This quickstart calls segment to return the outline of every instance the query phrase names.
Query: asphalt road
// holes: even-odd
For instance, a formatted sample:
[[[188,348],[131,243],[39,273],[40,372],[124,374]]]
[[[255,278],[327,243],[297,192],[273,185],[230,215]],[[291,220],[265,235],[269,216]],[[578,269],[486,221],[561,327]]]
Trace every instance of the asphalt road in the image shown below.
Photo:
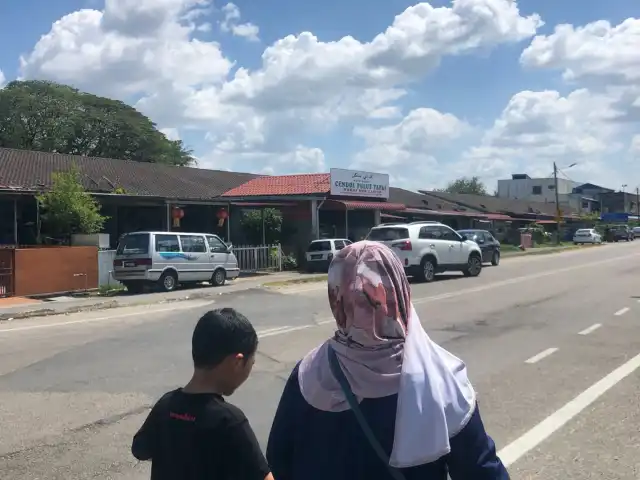
[[[546,256],[524,257],[505,261],[498,267],[487,267],[477,279],[450,274],[431,284],[413,284],[413,300],[429,335],[465,360],[477,390],[485,423],[514,479],[539,480],[596,479],[637,480],[640,476],[640,405],[640,241]],[[260,353],[252,377],[231,399],[245,410],[263,443],[285,379],[303,354],[332,334],[333,328],[324,285],[305,284],[276,290],[256,289],[222,295],[214,302],[196,301],[16,321],[0,324],[0,476],[3,480],[148,479],[148,465],[136,463],[129,454],[130,440],[158,395],[187,381],[191,371],[189,346],[192,328],[200,314],[214,305],[237,307],[253,321],[261,335]]]

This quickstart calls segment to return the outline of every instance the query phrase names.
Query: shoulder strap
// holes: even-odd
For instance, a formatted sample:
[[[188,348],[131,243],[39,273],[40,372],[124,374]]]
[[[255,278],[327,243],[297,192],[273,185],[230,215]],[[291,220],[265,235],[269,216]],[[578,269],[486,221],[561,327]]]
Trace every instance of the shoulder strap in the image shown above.
[[[348,403],[369,443],[377,455],[386,466],[391,476],[395,480],[406,480],[400,471],[389,464],[389,458],[375,436],[364,416],[360,408],[357,400],[345,376],[337,356],[333,348],[329,344],[328,349],[328,356],[331,372],[338,382],[345,396]]]

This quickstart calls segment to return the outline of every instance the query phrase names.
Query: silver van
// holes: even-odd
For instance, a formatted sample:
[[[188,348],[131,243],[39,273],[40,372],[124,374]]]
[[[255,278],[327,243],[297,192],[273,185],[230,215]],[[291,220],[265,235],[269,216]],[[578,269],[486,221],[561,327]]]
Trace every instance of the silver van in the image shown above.
[[[145,285],[156,283],[163,291],[174,291],[178,285],[208,281],[215,286],[223,285],[227,279],[237,278],[240,272],[237,259],[229,246],[217,236],[212,234],[173,232],[136,232],[126,234],[120,238],[113,264],[113,277],[124,284],[130,292],[140,292]]]

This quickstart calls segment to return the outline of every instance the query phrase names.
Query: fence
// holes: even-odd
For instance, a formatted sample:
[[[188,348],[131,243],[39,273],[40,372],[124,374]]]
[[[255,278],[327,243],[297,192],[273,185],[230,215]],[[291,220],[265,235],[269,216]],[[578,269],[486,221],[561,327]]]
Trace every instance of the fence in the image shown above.
[[[0,298],[12,296],[14,291],[14,271],[13,267],[14,263],[14,250],[7,248],[0,248]]]
[[[110,287],[121,286],[121,283],[114,279],[111,274],[113,269],[113,261],[117,250],[98,250],[98,283],[99,287]]]
[[[241,272],[274,271],[282,271],[282,251],[280,245],[241,246],[233,245],[232,250],[238,261],[238,265]]]

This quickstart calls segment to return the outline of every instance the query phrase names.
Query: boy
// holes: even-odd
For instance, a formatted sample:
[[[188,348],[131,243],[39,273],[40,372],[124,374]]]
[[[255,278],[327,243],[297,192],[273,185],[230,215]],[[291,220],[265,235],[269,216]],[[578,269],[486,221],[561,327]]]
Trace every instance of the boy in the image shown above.
[[[132,447],[133,456],[139,460],[152,460],[151,480],[273,480],[270,470],[252,429],[242,411],[224,400],[222,396],[230,396],[248,377],[254,364],[258,341],[257,333],[246,317],[231,308],[208,311],[197,323],[192,337],[193,377],[185,387],[165,394],[155,405],[141,428],[134,437]]]

